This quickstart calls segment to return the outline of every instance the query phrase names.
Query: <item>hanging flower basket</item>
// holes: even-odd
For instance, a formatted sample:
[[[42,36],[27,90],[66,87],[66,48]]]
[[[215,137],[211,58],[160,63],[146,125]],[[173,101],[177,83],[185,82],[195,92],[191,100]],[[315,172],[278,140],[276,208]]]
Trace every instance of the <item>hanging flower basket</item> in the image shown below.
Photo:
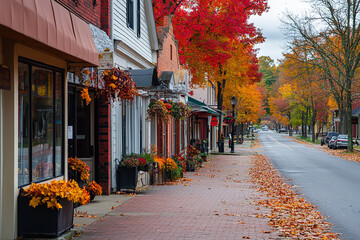
[[[84,74],[87,78],[87,80],[83,81],[86,87],[82,90],[81,95],[82,99],[86,100],[86,104],[90,104],[91,98],[88,92],[88,86],[93,86],[95,89],[95,97],[97,97],[105,100],[106,103],[111,103],[118,100],[120,101],[123,100],[132,101],[138,95],[138,91],[135,83],[128,72],[119,68],[113,68],[110,70],[106,70],[101,73],[99,77],[94,71],[91,75],[87,69],[85,69],[80,76]]]
[[[225,124],[233,124],[235,121],[234,117],[231,115],[229,115],[225,117],[223,121]]]
[[[147,119],[150,120],[150,119],[154,120],[157,118],[161,121],[167,123],[168,121],[169,112],[164,102],[159,100],[152,99],[148,107],[147,112],[148,114]]]

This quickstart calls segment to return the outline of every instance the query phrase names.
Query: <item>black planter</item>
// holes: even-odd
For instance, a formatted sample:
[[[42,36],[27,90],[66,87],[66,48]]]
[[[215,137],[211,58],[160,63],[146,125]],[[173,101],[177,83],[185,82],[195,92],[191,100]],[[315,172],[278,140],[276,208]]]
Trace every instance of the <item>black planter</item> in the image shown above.
[[[91,193],[89,193],[90,195],[90,201],[93,201],[95,197],[95,194]]]
[[[117,170],[117,189],[118,191],[122,189],[131,189],[135,190],[137,185],[138,179],[138,168],[136,167],[127,167],[119,166]]]
[[[194,172],[195,170],[195,164],[192,162],[187,162],[186,165],[186,171],[190,172]]]
[[[224,142],[217,142],[219,150],[219,152],[224,152]]]
[[[55,209],[47,208],[46,204],[39,206],[35,208],[29,206],[30,198],[22,196],[18,196],[18,236],[39,237],[57,237],[69,229],[73,226],[73,202],[66,199],[60,199],[59,202],[62,206],[62,209]]]

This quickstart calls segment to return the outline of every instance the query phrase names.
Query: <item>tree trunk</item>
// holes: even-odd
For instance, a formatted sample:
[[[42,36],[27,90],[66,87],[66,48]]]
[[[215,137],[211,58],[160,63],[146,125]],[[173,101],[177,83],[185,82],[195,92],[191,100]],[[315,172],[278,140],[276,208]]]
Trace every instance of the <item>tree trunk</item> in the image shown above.
[[[223,91],[221,91],[225,88],[225,84],[226,80],[223,80],[222,83],[218,81],[217,84],[218,93],[217,94],[218,108],[221,112],[223,108]],[[218,142],[221,138],[222,132],[222,124],[223,118],[222,113],[219,118],[220,118],[218,136]],[[221,73],[221,70],[220,71]]]
[[[307,138],[307,130],[308,116],[308,112],[309,112],[308,108],[307,108],[305,116],[305,133],[304,137]]]
[[[302,120],[301,125],[302,123],[301,127],[301,135],[304,139],[305,135],[305,115],[303,111],[301,114],[301,117]]]
[[[311,125],[312,137],[312,142],[315,143],[315,126],[316,122],[315,115],[313,112],[312,117]]]
[[[291,120],[291,113],[288,114],[289,120],[289,136],[292,136],[292,126],[290,122]]]
[[[348,136],[348,151],[352,152],[353,151],[352,134],[352,100],[351,91],[349,94],[348,92],[346,98],[347,114],[347,118]]]
[[[342,134],[347,134],[348,132],[348,128],[347,124],[348,126],[347,117],[347,112],[346,108],[341,107],[339,110],[339,116],[340,120],[339,127],[339,133]]]

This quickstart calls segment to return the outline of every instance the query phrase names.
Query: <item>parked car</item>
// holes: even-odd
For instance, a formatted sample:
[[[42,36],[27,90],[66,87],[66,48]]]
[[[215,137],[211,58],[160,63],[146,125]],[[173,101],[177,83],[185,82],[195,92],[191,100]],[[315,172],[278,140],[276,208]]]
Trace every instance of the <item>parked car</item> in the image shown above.
[[[332,149],[335,143],[337,136],[334,136],[329,140],[328,144],[328,148]]]
[[[337,139],[335,141],[333,149],[343,148],[347,148],[348,146],[348,135],[338,135]]]
[[[286,128],[281,128],[280,130],[279,128],[279,133],[283,132],[287,132]]]
[[[336,132],[328,132],[326,136],[324,136],[321,140],[321,145],[325,145],[324,144],[328,145],[330,139],[334,136],[338,136],[340,134]]]

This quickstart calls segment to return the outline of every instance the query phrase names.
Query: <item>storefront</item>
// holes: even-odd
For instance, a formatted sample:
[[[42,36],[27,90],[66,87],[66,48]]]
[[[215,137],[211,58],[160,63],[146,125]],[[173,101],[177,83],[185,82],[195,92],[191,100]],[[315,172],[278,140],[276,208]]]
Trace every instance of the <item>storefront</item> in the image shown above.
[[[68,70],[76,66],[96,66],[98,62],[98,55],[90,31],[89,25],[82,20],[54,1],[31,0],[27,1],[15,1],[0,0],[0,66],[2,70],[0,76],[0,199],[0,239],[17,239],[17,199],[19,188],[28,186],[32,183],[38,183],[67,177],[67,93],[67,83],[65,79]]]

